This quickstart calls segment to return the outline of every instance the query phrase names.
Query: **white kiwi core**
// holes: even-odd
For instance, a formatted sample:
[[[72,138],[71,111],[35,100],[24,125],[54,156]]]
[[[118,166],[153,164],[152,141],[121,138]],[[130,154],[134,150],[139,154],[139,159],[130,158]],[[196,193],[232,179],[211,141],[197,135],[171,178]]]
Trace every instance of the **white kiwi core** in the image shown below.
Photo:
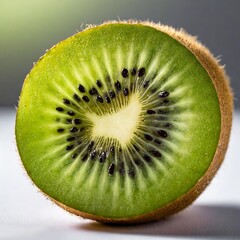
[[[89,120],[93,123],[92,133],[92,138],[102,137],[116,139],[120,144],[124,148],[130,141],[133,137],[134,133],[136,130],[140,120],[140,115],[142,107],[138,94],[133,94],[129,100],[128,105],[122,107],[119,111],[105,115],[100,116],[96,114],[90,113],[88,115]]]

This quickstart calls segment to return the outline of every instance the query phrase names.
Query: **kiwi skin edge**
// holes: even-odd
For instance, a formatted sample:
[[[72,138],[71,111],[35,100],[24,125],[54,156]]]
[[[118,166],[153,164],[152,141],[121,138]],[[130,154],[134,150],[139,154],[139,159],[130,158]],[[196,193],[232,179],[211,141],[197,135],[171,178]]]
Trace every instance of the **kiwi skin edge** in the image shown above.
[[[171,27],[147,21],[141,21],[129,20],[127,21],[109,21],[102,24],[103,25],[118,23],[127,24],[140,24],[154,28],[169,35],[170,37],[174,38],[193,53],[208,73],[213,83],[217,93],[220,107],[221,117],[221,128],[218,145],[211,163],[207,171],[199,180],[193,188],[183,195],[174,201],[149,213],[137,216],[126,218],[108,218],[82,212],[67,206],[57,201],[44,193],[45,196],[62,208],[71,213],[82,217],[98,221],[103,223],[114,224],[134,224],[154,221],[165,218],[182,210],[191,204],[203,191],[208,185],[221,165],[223,161],[227,148],[229,140],[232,122],[233,106],[233,97],[231,89],[229,85],[229,80],[224,70],[224,67],[220,65],[218,61],[210,52],[207,48],[197,41],[196,37],[191,36],[181,29],[177,30]],[[86,30],[96,26],[89,25]]]

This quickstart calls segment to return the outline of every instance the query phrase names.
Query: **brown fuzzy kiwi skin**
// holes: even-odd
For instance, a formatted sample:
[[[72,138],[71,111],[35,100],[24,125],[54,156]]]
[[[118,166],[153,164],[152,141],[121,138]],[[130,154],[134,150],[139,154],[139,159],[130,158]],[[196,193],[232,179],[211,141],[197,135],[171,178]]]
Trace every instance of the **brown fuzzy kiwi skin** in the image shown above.
[[[51,200],[59,206],[72,214],[104,223],[119,225],[122,224],[135,224],[159,220],[175,214],[188,206],[199,196],[208,185],[215,175],[222,163],[226,152],[229,140],[232,122],[233,106],[233,97],[228,78],[224,70],[224,67],[220,65],[218,60],[213,56],[207,48],[197,41],[196,37],[191,36],[181,29],[177,30],[171,27],[147,21],[141,21],[130,20],[126,21],[108,21],[99,26],[118,23],[125,24],[139,24],[155,28],[156,29],[167,34],[179,42],[193,53],[208,73],[213,83],[217,93],[220,107],[221,117],[221,130],[218,145],[212,161],[207,171],[198,181],[193,188],[183,195],[172,202],[151,212],[137,216],[125,218],[109,218],[95,215],[79,211],[63,204],[52,198],[43,192],[46,197]],[[96,26],[90,25],[83,31],[85,31]]]

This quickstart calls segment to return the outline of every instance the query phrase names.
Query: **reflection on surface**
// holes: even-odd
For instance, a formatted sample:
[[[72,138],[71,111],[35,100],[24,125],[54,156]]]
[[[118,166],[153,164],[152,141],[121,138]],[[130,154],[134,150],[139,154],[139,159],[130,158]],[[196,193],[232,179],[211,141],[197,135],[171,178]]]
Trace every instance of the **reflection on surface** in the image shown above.
[[[223,237],[224,239],[229,238],[240,238],[240,206],[237,207],[220,205],[216,206],[212,205],[195,205],[197,206],[192,206],[180,213],[165,220],[161,220],[161,221],[133,226],[116,226],[104,225],[97,223],[92,223],[84,224],[79,226],[77,228],[91,231],[104,232],[127,234],[151,235],[160,236],[183,237]]]

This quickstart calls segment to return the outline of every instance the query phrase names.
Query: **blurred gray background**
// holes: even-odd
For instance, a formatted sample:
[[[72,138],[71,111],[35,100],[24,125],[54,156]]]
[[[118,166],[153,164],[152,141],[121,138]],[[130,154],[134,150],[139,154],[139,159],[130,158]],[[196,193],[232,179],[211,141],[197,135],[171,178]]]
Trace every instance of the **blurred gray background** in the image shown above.
[[[109,0],[12,0],[0,0],[0,106],[12,106],[17,105],[18,98],[25,77],[39,57],[44,54],[45,50],[60,41],[79,31],[87,24],[99,24],[106,20],[119,19],[131,19],[150,20],[161,23],[171,25],[176,28],[183,28],[191,34],[197,35],[202,43],[209,47],[215,56],[221,56],[221,63],[226,65],[226,70],[231,79],[231,85],[235,93],[235,107],[239,107],[240,91],[239,77],[240,75],[240,66],[238,57],[240,57],[240,0],[121,0],[117,1]]]

